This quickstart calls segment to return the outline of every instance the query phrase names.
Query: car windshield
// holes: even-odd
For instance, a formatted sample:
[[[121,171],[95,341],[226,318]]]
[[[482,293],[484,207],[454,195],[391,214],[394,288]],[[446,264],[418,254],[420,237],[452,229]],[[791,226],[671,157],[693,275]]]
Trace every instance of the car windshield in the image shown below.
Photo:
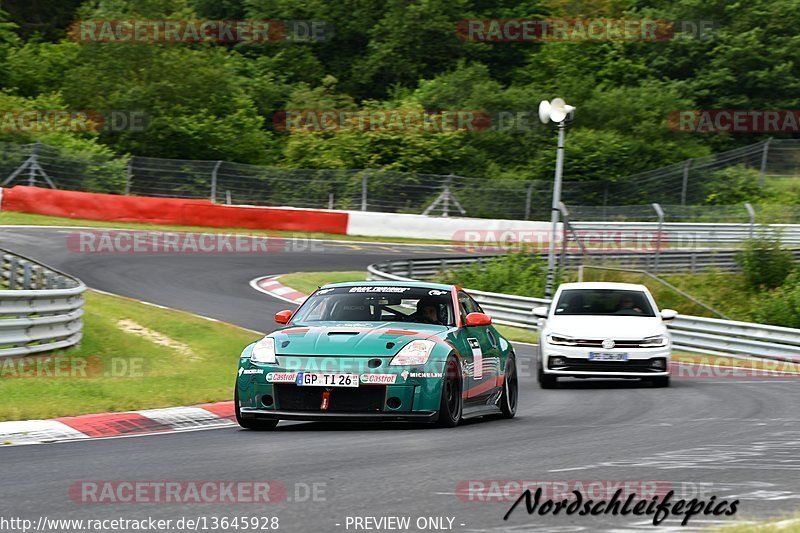
[[[570,289],[562,291],[553,315],[610,315],[654,317],[654,312],[645,293],[641,291],[633,290],[605,289]]]
[[[304,303],[293,318],[294,323],[320,322],[324,321],[349,322],[389,321],[434,324],[451,326],[455,323],[451,295],[450,291],[430,288],[391,286],[349,286],[320,289]]]

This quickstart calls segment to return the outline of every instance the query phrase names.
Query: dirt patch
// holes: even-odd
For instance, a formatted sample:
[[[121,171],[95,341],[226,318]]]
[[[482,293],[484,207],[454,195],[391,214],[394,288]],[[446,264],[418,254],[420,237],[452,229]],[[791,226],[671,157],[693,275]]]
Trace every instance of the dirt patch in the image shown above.
[[[124,331],[131,333],[144,338],[156,344],[170,348],[176,351],[185,358],[191,361],[195,361],[199,360],[198,355],[194,354],[189,346],[173,339],[159,332],[147,328],[130,319],[122,319],[117,322],[117,326]]]

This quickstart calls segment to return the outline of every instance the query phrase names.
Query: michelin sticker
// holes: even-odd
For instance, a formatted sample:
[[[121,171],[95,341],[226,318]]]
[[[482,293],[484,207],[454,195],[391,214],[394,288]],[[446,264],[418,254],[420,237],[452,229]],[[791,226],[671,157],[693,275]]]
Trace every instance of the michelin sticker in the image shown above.
[[[245,375],[264,374],[264,369],[260,369],[256,368],[254,369],[247,369],[242,372]]]
[[[468,342],[472,351],[473,359],[473,377],[476,379],[483,379],[483,356],[479,341],[475,338],[468,338]]]
[[[413,378],[441,378],[443,374],[440,372],[410,372],[405,370],[400,374],[404,379]]]

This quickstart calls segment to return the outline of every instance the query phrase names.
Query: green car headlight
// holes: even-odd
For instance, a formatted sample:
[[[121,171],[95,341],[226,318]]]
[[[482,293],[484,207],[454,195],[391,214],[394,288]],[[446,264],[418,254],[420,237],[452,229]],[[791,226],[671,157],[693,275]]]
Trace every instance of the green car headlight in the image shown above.
[[[393,358],[390,363],[390,366],[407,366],[422,365],[426,363],[436,343],[429,340],[414,340],[403,347]]]
[[[277,362],[274,337],[265,337],[256,343],[253,348],[251,356],[251,361],[259,363],[272,364],[276,364]]]

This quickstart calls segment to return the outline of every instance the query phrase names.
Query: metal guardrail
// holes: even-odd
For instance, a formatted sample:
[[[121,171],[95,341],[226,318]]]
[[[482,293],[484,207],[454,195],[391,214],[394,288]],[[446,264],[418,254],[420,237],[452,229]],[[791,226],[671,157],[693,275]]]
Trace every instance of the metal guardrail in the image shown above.
[[[800,330],[760,324],[683,315],[679,315],[667,325],[672,335],[674,348],[693,352],[716,355],[751,356],[800,361]],[[551,304],[550,300],[497,293],[493,293],[468,289],[470,293],[496,323],[539,330],[541,321],[532,315],[533,307]],[[367,268],[369,280],[380,280],[410,281],[415,276],[422,277],[432,275],[433,264],[452,266],[459,263],[443,259],[426,260],[388,261],[371,265]],[[455,260],[464,262],[463,258]]]
[[[79,343],[82,337],[83,295],[87,287],[80,280],[57,271],[23,256],[1,249],[2,258],[0,286],[0,357],[21,356],[71,347]]]
[[[660,272],[694,272],[711,268],[723,271],[736,271],[740,269],[736,261],[737,250],[696,250],[692,251],[674,250],[663,250],[658,257],[651,252],[620,251],[612,252],[590,252],[585,255],[579,252],[569,251],[564,254],[561,264],[567,268],[577,268],[583,264],[610,264],[622,268],[634,268]],[[433,276],[442,271],[478,263],[487,263],[504,256],[500,255],[488,255],[486,256],[469,256],[427,259],[414,259],[382,262],[377,264],[382,266],[384,272],[410,278]],[[796,260],[800,262],[800,249],[791,250]]]
[[[736,321],[680,315],[668,325],[673,339],[673,343],[676,348],[702,353],[730,355],[746,355],[800,361],[800,329],[796,329]]]
[[[760,235],[779,237],[783,245],[800,245],[800,224],[770,224],[700,223],[663,222],[660,226],[658,222],[581,222],[572,220],[572,227],[583,236],[590,238],[593,233],[600,235],[612,235],[618,232],[643,235],[660,233],[662,237],[661,246],[668,247],[681,248],[715,246],[738,246],[747,239]]]

